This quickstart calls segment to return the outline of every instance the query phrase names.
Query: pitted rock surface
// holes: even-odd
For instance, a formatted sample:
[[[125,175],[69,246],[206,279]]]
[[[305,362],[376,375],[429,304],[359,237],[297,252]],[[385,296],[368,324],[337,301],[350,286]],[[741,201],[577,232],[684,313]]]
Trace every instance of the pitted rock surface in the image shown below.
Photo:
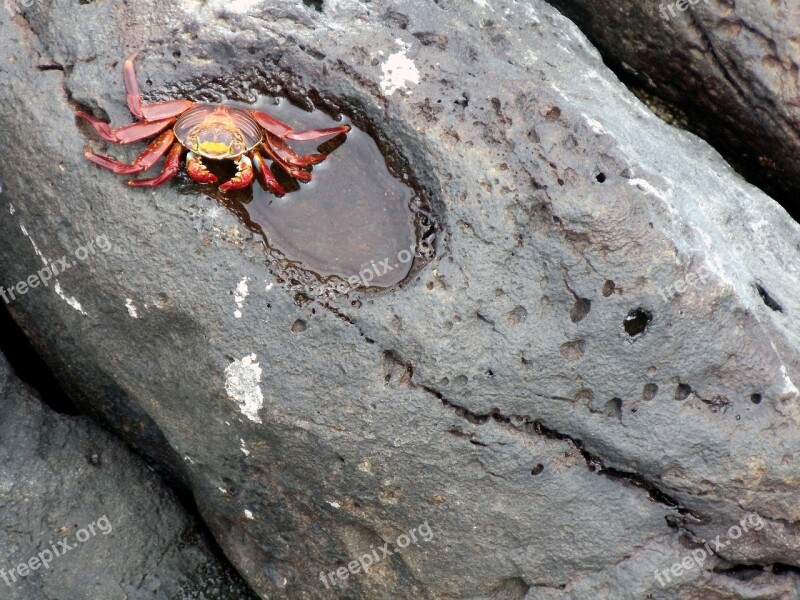
[[[106,234],[113,247],[59,275],[60,291],[37,288],[10,305],[11,312],[81,406],[185,482],[226,554],[263,598],[546,598],[769,599],[797,597],[800,540],[797,472],[800,358],[798,351],[798,226],[776,202],[742,181],[707,144],[660,121],[618,82],[575,26],[544,2],[325,1],[319,10],[300,2],[36,4],[1,24],[5,85],[0,88],[0,119],[7,142],[1,158],[0,274],[7,283],[21,280],[49,259],[74,252],[76,243]],[[258,240],[209,197],[180,195],[173,186],[138,191],[82,160],[82,149],[97,140],[74,121],[77,106],[128,123],[119,62],[134,49],[148,98],[179,97],[205,88],[278,93],[340,110],[376,137],[388,158],[402,165],[429,198],[442,233],[435,259],[398,290],[310,302],[272,279]],[[654,577],[751,514],[763,523],[662,587]],[[434,537],[398,550],[370,570],[331,580],[324,577],[426,522]],[[236,320],[235,289],[246,276],[251,290]],[[38,156],[35,178],[19,168]]]

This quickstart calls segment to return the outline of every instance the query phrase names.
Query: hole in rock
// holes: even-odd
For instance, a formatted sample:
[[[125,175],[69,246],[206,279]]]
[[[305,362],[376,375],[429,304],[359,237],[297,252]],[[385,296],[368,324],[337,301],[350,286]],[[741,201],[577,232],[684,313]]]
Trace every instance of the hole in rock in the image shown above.
[[[776,575],[785,575],[791,573],[795,574],[800,575],[800,567],[793,565],[786,564],[782,563],[772,563],[772,573]]]
[[[687,384],[681,383],[677,385],[675,393],[675,399],[680,401],[686,399],[692,392],[692,388]]]
[[[755,393],[750,396],[751,403],[756,404],[760,404],[762,400],[762,395],[759,393]]]
[[[531,473],[531,474],[535,476],[540,474],[544,471],[544,466],[541,464],[537,464],[532,468]]]
[[[205,193],[233,211],[249,229],[263,238],[268,253],[277,266],[275,274],[279,281],[311,291],[326,289],[387,289],[399,283],[433,256],[435,239],[434,228],[420,194],[408,184],[408,175],[394,176],[374,138],[345,119],[337,121],[321,110],[307,111],[285,99],[260,96],[254,104],[226,101],[232,105],[263,111],[299,130],[334,127],[346,121],[352,128],[350,132],[324,142],[290,142],[293,149],[301,154],[321,153],[329,155],[325,161],[313,167],[313,180],[300,184],[273,163],[271,170],[288,194],[280,198],[263,190],[257,183],[243,190],[222,194],[218,190],[218,184],[204,185],[193,182],[182,173],[178,190],[187,194]],[[206,161],[207,167],[223,181],[235,173],[233,161]]]
[[[758,283],[755,283],[758,293],[765,305],[774,311],[779,312],[783,312],[783,307],[775,300],[770,295],[763,286]]]
[[[629,312],[623,322],[623,326],[627,334],[631,337],[635,337],[644,333],[652,318],[652,313],[641,308],[637,308]]]

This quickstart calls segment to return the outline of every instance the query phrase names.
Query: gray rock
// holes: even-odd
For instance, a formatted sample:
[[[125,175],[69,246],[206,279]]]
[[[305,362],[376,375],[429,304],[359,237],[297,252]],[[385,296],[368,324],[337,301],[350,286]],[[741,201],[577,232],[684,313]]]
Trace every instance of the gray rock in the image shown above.
[[[120,441],[87,418],[59,415],[40,402],[10,371],[4,357],[0,356],[0,565],[0,597],[10,600],[113,598],[180,600],[239,600],[253,597],[236,573],[211,550],[204,532],[153,472]]]
[[[781,197],[797,219],[797,191],[800,187],[800,87],[797,80],[800,67],[800,15],[795,4],[749,0],[728,1],[724,0],[551,0],[552,4],[577,23],[624,79],[643,92],[667,102],[665,115],[702,136],[732,161],[741,173],[776,197]]]
[[[154,0],[130,5],[34,5],[1,26],[7,85],[0,87],[0,122],[3,128],[0,264],[1,281],[16,282],[79,245],[106,236],[110,246],[59,275],[59,288],[32,289],[9,309],[80,405],[191,487],[204,518],[228,556],[263,598],[796,598],[800,563],[797,494],[798,412],[797,225],[769,198],[741,180],[706,144],[661,122],[620,84],[573,25],[543,2],[323,2],[321,12],[299,2],[165,3]],[[74,122],[77,105],[127,123],[119,60],[134,48],[151,99],[177,94],[200,95],[204,89],[273,91],[340,107],[360,126],[374,133],[385,152],[427,196],[440,231],[437,257],[397,289],[330,298],[280,285],[261,240],[205,195],[180,193],[177,185],[142,192],[82,161],[81,151],[97,139]],[[763,521],[661,586],[655,577],[754,513]],[[367,574],[353,560],[378,556]],[[35,177],[19,167],[37,158]]]

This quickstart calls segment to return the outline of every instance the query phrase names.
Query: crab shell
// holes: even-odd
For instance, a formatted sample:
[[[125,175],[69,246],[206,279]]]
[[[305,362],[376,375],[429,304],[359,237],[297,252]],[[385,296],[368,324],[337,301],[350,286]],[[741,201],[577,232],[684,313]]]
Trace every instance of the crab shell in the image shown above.
[[[235,158],[252,150],[262,142],[263,137],[261,128],[248,111],[235,107],[210,104],[199,104],[183,114],[174,125],[173,131],[178,141],[185,147],[194,153],[210,159],[218,160]]]

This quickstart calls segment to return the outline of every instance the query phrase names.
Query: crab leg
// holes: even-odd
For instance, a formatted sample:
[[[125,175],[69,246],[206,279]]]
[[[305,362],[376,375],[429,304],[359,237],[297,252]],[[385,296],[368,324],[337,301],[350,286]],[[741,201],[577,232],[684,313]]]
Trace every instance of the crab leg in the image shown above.
[[[298,141],[312,141],[349,132],[351,128],[348,124],[336,127],[313,130],[298,131],[294,131],[284,136],[287,139]]]
[[[156,178],[142,179],[133,179],[126,182],[131,186],[141,186],[154,187],[160,185],[173,177],[179,169],[180,165],[180,158],[183,151],[183,146],[179,143],[175,143],[170,150],[163,168],[160,174]]]
[[[157,102],[145,105],[141,108],[145,119],[149,121],[154,121],[177,116],[191,108],[195,103],[188,100],[169,100],[167,101]]]
[[[241,155],[236,160],[238,171],[234,177],[228,181],[222,184],[219,188],[220,192],[225,193],[229,191],[244,188],[248,186],[253,182],[254,176],[251,159],[245,155]]]
[[[99,166],[110,170],[118,174],[135,174],[146,170],[152,167],[171,147],[175,139],[174,133],[171,129],[162,134],[155,140],[141,153],[136,158],[131,164],[122,163],[112,158],[96,154],[88,149],[85,153],[86,158],[91,162]]]
[[[260,152],[253,150],[250,155],[254,168],[257,179],[264,189],[280,197],[284,196],[286,192],[282,187],[266,164]]]
[[[270,143],[270,136],[267,136],[265,142],[261,144],[261,147],[267,155],[286,171],[292,177],[300,181],[307,182],[311,180],[312,176],[310,172],[302,170],[301,168],[284,161],[282,157],[275,151]]]
[[[293,166],[300,167],[305,167],[317,164],[322,162],[328,157],[323,154],[298,155],[284,140],[266,131],[266,136],[269,144],[273,152],[280,157],[282,161]]]
[[[131,113],[138,119],[143,119],[144,117],[142,110],[142,101],[139,86],[136,78],[134,66],[134,61],[136,57],[136,53],[132,53],[125,61],[123,69],[123,77],[127,95],[127,102]]]
[[[343,133],[347,133],[350,129],[350,125],[343,125],[337,127],[313,130],[297,131],[292,128],[288,125],[266,113],[255,111],[250,111],[250,113],[260,126],[269,132],[281,138],[299,141],[312,141]]]
[[[172,118],[154,121],[142,121],[126,125],[114,130],[106,123],[84,112],[78,112],[77,115],[91,124],[99,135],[105,140],[114,143],[125,144],[141,140],[159,133],[175,122],[176,119]]]
[[[208,171],[207,167],[203,164],[201,158],[190,151],[187,155],[186,163],[187,171],[191,179],[200,183],[213,183],[218,180],[217,176]]]

